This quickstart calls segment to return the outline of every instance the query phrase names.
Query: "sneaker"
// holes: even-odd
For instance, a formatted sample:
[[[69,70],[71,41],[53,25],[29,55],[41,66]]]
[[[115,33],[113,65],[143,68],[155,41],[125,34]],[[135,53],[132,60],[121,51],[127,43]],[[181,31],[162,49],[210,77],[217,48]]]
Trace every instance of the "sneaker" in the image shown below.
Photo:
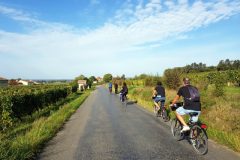
[[[180,131],[183,132],[190,130],[189,126],[183,126],[182,130]]]
[[[193,140],[192,138],[192,145],[196,146],[196,140]]]

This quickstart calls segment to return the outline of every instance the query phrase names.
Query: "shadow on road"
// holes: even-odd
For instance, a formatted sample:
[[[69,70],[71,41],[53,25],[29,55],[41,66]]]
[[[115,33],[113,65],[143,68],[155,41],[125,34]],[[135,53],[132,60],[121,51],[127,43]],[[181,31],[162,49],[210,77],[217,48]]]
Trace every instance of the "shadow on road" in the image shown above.
[[[127,103],[127,105],[137,104],[136,103],[138,102],[136,100],[134,101],[129,100]]]

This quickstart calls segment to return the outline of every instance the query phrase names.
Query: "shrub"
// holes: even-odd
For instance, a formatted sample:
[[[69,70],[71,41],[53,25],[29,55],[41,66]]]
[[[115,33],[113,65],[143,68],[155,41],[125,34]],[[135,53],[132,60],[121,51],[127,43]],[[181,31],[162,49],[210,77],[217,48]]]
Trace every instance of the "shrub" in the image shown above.
[[[181,74],[182,74],[179,70],[175,69],[168,69],[164,71],[164,81],[167,87],[171,89],[176,89],[180,86],[181,82]]]
[[[210,72],[208,75],[208,79],[211,84],[214,84],[215,88],[213,91],[213,94],[218,97],[221,96],[225,95],[224,94],[224,86],[226,85],[227,81],[226,76],[226,72]]]
[[[27,115],[31,115],[34,111],[42,109],[45,106],[47,106],[53,103],[55,103],[62,98],[66,98],[71,92],[72,94],[72,87],[68,85],[46,85],[42,86],[22,87],[12,87],[0,90],[0,126],[1,124],[0,130],[3,130],[12,125],[13,119],[13,118],[17,118],[21,120],[22,117]]]
[[[4,130],[9,127],[12,126],[12,116],[11,118],[12,110],[12,103],[10,97],[9,97],[5,95],[1,95],[0,98],[0,114],[1,112],[0,117],[0,130]]]
[[[144,78],[144,85],[147,86],[155,86],[156,85],[158,81],[162,81],[162,78],[157,76],[148,76]]]

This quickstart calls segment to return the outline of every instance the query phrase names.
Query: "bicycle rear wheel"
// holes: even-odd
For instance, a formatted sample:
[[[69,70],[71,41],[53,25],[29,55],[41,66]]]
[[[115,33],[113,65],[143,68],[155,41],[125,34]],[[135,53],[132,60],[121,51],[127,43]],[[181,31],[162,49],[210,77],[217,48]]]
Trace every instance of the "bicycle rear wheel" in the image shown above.
[[[181,132],[182,126],[180,122],[175,117],[171,122],[171,131],[174,138],[179,141],[180,140],[183,138],[183,134]]]
[[[123,104],[124,110],[126,113],[127,105],[127,97],[125,96],[121,97],[123,98]]]
[[[201,126],[195,125],[191,128],[190,133],[190,139],[192,143],[192,145],[195,151],[199,154],[203,155],[207,153],[208,151],[208,138],[205,130],[200,127]]]
[[[165,122],[169,121],[169,116],[168,118],[167,112],[165,108],[162,108],[162,116]]]

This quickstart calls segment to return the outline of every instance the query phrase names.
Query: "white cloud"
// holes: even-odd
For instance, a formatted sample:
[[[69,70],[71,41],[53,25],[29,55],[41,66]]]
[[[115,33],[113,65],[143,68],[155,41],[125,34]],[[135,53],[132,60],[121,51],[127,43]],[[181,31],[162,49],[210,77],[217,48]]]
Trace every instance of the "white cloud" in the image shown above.
[[[86,30],[78,29],[70,25],[52,22],[47,22],[40,20],[28,13],[11,8],[0,6],[0,14],[5,15],[15,20],[35,25],[28,34],[18,33],[11,33],[4,31],[0,31],[0,55],[1,61],[8,55],[16,55],[21,58],[15,68],[27,63],[29,66],[34,65],[34,69],[42,72],[42,75],[48,75],[54,77],[59,77],[60,71],[69,72],[65,77],[74,76],[80,73],[85,73],[92,72],[97,75],[102,66],[105,70],[110,67],[114,68],[114,64],[121,65],[117,62],[115,62],[116,58],[129,56],[127,54],[139,51],[139,47],[145,50],[159,46],[159,44],[153,42],[160,42],[170,37],[182,38],[186,38],[185,33],[197,28],[208,25],[229,17],[240,12],[240,1],[220,1],[204,3],[201,1],[197,1],[190,6],[186,0],[179,0],[177,4],[170,1],[165,2],[158,0],[151,0],[147,3],[140,1],[136,6],[130,1],[125,2],[122,8],[116,12],[115,16],[103,26],[92,30]],[[134,65],[139,66],[145,61],[142,58],[141,61],[134,61]],[[99,0],[92,0],[91,4],[98,4]],[[27,62],[23,60],[30,57],[31,61]],[[6,62],[12,63],[10,59],[6,59]],[[131,59],[127,65],[131,65]],[[49,69],[46,64],[51,65]],[[99,65],[94,68],[94,64]],[[107,63],[111,61],[116,63]],[[89,69],[85,66],[91,66]],[[58,73],[53,71],[59,70]],[[152,45],[147,45],[149,43]],[[0,66],[2,68],[2,63]],[[106,65],[111,64],[111,66]]]
[[[100,0],[92,0],[89,2],[93,5],[95,5],[100,4]]]
[[[60,31],[65,30],[65,31],[74,30],[74,27],[70,25],[61,23],[52,22],[48,22],[40,20],[32,14],[19,10],[16,9],[3,6],[0,5],[0,14],[4,15],[15,21],[23,23],[24,27],[28,28],[33,32],[40,30],[40,31],[51,30],[57,31],[60,30]]]

